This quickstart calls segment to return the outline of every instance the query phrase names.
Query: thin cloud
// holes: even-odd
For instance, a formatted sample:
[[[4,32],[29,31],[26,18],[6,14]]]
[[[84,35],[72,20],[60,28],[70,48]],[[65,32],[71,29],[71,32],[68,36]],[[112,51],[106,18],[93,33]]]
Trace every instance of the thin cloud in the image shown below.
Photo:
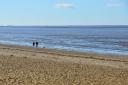
[[[58,3],[54,6],[57,8],[66,9],[74,8],[75,7],[74,4],[68,3]]]
[[[118,0],[106,0],[107,2],[107,6],[110,7],[122,7],[124,4]]]
[[[110,3],[106,5],[109,7],[120,7],[124,5],[120,3],[119,3]]]

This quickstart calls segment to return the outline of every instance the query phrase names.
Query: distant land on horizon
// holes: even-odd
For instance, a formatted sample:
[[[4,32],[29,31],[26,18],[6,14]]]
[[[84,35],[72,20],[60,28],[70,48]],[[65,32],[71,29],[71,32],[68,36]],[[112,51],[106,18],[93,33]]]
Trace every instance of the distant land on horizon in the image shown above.
[[[43,26],[39,25],[35,25],[31,26],[30,25],[26,26],[19,26],[11,25],[8,25],[4,26],[0,26],[1,27],[20,27],[18,28],[23,27],[31,28],[29,27],[34,28],[128,28],[128,25],[67,25],[53,26],[45,26],[41,25]]]

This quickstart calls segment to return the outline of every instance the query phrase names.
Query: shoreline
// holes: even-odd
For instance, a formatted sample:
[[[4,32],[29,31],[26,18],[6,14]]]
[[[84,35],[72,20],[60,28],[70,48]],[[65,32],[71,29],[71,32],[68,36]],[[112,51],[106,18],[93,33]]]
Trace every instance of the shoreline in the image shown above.
[[[66,50],[64,49],[65,50],[60,49],[56,49],[52,48],[54,49],[48,48],[38,48],[30,46],[26,46],[16,45],[4,44],[0,44],[0,49],[4,48],[4,49],[8,48],[21,51],[25,51],[38,53],[53,54],[53,55],[68,56],[72,57],[87,58],[96,59],[110,61],[117,61],[124,62],[128,62],[128,55],[124,55],[110,54],[103,54],[92,52],[83,52]]]
[[[128,53],[124,51],[120,51],[112,50],[111,49],[107,51],[106,51],[103,49],[98,50],[94,49],[95,50],[86,49],[82,49],[68,48],[70,49],[66,48],[59,48],[55,47],[54,49],[54,46],[52,47],[53,46],[49,47],[45,46],[47,47],[43,46],[45,47],[41,46],[37,47],[40,48],[44,48],[56,50],[65,51],[77,52],[82,53],[88,53],[93,54],[91,53],[95,54],[104,55],[117,56],[128,56]],[[31,44],[29,43],[30,44],[26,44],[12,43],[13,44],[9,43],[0,43],[0,45],[5,45],[12,46],[10,45],[15,46],[19,46],[28,47],[32,47],[32,44],[31,46],[32,42]],[[110,50],[111,50],[111,51],[110,52]]]

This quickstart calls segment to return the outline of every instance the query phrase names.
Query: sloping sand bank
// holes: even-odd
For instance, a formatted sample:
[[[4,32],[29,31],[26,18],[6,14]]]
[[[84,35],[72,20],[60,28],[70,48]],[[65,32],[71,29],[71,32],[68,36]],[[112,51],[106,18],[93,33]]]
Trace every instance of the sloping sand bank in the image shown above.
[[[61,51],[53,49],[44,49],[28,47],[19,46],[1,45],[0,46],[0,85],[128,85],[128,57],[126,56],[120,56],[100,55],[92,53],[69,52],[65,51]]]

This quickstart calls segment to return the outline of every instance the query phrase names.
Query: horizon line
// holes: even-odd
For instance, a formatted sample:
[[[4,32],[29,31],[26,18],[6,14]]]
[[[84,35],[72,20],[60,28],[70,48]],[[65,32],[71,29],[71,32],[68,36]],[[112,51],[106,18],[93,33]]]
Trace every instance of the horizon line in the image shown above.
[[[66,26],[64,27],[69,26],[128,26],[128,25],[4,25],[0,25],[0,27],[9,27],[13,26],[11,27],[16,26],[27,26],[25,27],[29,26],[27,27],[31,26],[35,26],[48,27],[53,27],[51,26],[56,27],[61,27],[62,26],[62,27]]]
[[[2,28],[10,28],[8,27],[17,28],[17,27],[20,28],[26,28],[24,27],[31,28],[128,28],[128,25],[49,25],[51,26],[47,25],[9,25],[5,26],[0,26]]]

